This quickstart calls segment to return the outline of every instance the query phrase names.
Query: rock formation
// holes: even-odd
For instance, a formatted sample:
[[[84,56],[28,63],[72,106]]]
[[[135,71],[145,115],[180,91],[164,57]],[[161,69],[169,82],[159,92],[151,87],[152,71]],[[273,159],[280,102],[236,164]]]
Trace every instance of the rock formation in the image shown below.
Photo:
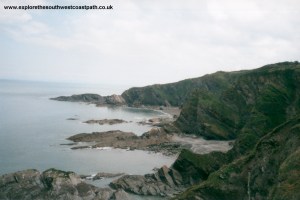
[[[116,105],[120,106],[121,105],[125,105],[126,103],[122,96],[119,95],[103,96],[96,94],[78,94],[80,95],[65,96],[61,96],[53,98],[49,98],[52,100],[63,101],[75,102],[79,102],[92,103],[98,105],[96,106],[109,105]]]
[[[102,125],[107,124],[111,125],[123,123],[128,123],[127,121],[120,119],[103,119],[101,120],[89,120],[84,122],[84,123],[91,124],[97,124]]]
[[[42,173],[34,169],[30,169],[0,176],[0,199],[7,199],[38,200],[44,199],[67,200],[72,200],[76,199],[81,200],[91,200],[95,199],[100,200],[109,200],[114,199],[119,200],[123,200],[130,199],[124,191],[120,190],[115,191],[108,188],[98,188],[92,185],[86,183],[82,181],[78,175],[73,172],[68,172],[52,169],[47,170]]]

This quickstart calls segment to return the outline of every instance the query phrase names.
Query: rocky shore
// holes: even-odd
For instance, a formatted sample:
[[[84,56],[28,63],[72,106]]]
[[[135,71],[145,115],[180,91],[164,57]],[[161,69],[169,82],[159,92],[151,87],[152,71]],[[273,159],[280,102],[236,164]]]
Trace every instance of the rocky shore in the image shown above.
[[[109,173],[99,173],[92,177],[85,175],[80,176],[76,173],[63,171],[51,168],[41,173],[38,170],[30,169],[0,176],[0,199],[11,199],[34,200],[48,199],[69,200],[77,199],[82,200],[129,200],[133,199],[126,192],[146,196],[144,195],[167,197],[172,197],[185,189],[184,179],[181,173],[175,169],[164,166],[152,174],[140,175],[126,175],[122,173],[113,174]],[[121,177],[111,182],[108,188],[99,188],[93,185],[87,183],[82,179],[89,179],[96,180],[104,178],[111,178],[118,177],[121,176]]]
[[[108,147],[125,149],[132,150],[138,149],[139,150],[143,150],[156,152],[160,152],[166,155],[170,155],[178,153],[180,149],[178,144],[173,142],[172,139],[173,135],[166,132],[159,128],[154,128],[140,136],[136,136],[133,132],[125,132],[117,130],[109,131],[105,132],[83,133],[72,136],[67,139],[75,143],[78,142],[88,142],[86,143],[92,142],[96,144],[88,145],[75,146],[70,149],[76,150],[74,149],[93,148],[103,148]]]
[[[180,192],[184,190],[183,184],[183,180],[182,176],[179,172],[174,169],[163,166],[154,173],[150,174],[143,175],[126,175],[110,183],[110,186],[115,189],[122,189],[130,193],[133,193],[139,195],[146,195],[168,197],[172,197]]]
[[[115,94],[108,96],[103,96],[96,94],[78,94],[80,95],[65,96],[61,96],[53,98],[49,98],[52,100],[62,101],[75,102],[79,102],[92,103],[98,105],[96,106],[111,105],[125,105],[126,103],[126,102],[121,95],[115,95]]]
[[[71,149],[76,150],[76,149],[95,148],[107,148],[107,147],[124,149],[131,150],[142,150],[149,151],[157,153],[161,153],[168,156],[174,155],[179,153],[183,149],[187,149],[191,151],[199,154],[203,154],[215,151],[225,152],[232,148],[232,141],[210,141],[200,138],[183,135],[179,135],[174,133],[168,133],[162,128],[154,128],[140,136],[138,136],[131,132],[125,132],[118,130],[109,131],[105,132],[83,133],[77,134],[66,139],[73,141],[67,145],[72,145]],[[84,146],[82,143],[86,143]],[[80,145],[77,144],[81,143]]]
[[[128,123],[127,121],[120,119],[105,119],[97,120],[91,119],[93,120],[88,120],[83,123],[92,124],[96,124],[103,125],[107,124],[111,125],[123,123]]]
[[[171,114],[176,123],[167,123],[160,119],[153,119],[140,122],[140,124],[158,126],[138,137],[132,132],[113,131],[92,133],[82,133],[68,138],[76,144],[80,142],[89,142],[93,145],[72,147],[73,149],[84,148],[101,148],[108,147],[130,149],[138,149],[159,152],[180,152],[179,156],[170,168],[163,166],[153,173],[144,175],[124,175],[110,183],[110,188],[101,189],[85,183],[74,172],[67,172],[51,169],[41,173],[35,170],[29,170],[1,176],[0,181],[0,199],[128,199],[127,192],[139,195],[148,195],[179,199],[278,199],[283,200],[300,199],[300,172],[299,168],[300,144],[299,134],[300,130],[300,108],[299,93],[300,67],[298,62],[285,62],[265,66],[259,69],[234,72],[218,72],[198,78],[184,80],[175,83],[149,86],[141,88],[132,88],[124,92],[121,96],[115,95],[104,97],[92,94],[74,95],[70,97],[58,97],[53,100],[94,103],[99,106],[106,105],[125,105],[141,107],[152,106],[164,111],[164,107],[177,106],[182,108],[181,115]],[[188,134],[197,134],[208,139],[227,140],[227,143],[200,140],[194,137],[186,138],[181,135],[176,135],[180,130]],[[115,176],[114,174],[99,173],[95,177],[99,178]],[[234,144],[229,140],[235,139]]]
[[[34,200],[48,199],[65,200],[90,200],[94,199],[103,200],[129,200],[128,194],[121,189],[113,190],[110,188],[98,188],[92,185],[88,184],[81,180],[80,176],[73,172],[68,172],[62,171],[55,169],[49,169],[41,173],[33,168],[28,170],[20,171],[15,173],[7,174],[0,176],[0,199],[11,199]]]

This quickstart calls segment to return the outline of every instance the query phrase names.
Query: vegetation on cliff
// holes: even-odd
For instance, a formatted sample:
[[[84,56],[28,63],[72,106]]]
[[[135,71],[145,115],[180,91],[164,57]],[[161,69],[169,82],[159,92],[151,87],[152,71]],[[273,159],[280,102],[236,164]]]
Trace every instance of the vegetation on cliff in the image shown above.
[[[121,96],[131,105],[141,105],[141,104],[182,106],[182,111],[175,124],[182,132],[200,135],[210,139],[236,139],[233,149],[226,153],[212,153],[204,155],[196,155],[184,149],[172,167],[185,177],[185,185],[194,185],[177,198],[182,199],[300,199],[299,188],[299,139],[300,131],[299,127],[300,95],[300,64],[296,62],[284,62],[265,66],[254,70],[234,72],[219,72],[194,79],[190,79],[171,84],[150,86],[142,88],[133,88],[124,92]]]
[[[197,185],[192,186],[189,190],[177,197],[179,199],[209,199],[213,200],[222,199],[226,200],[237,199],[295,199],[295,200],[300,198],[300,153],[300,117],[298,117],[280,125],[261,139],[250,153],[235,160],[229,164],[223,166],[217,171],[210,174],[207,180]]]
[[[126,103],[131,106],[149,105],[162,106],[182,106],[186,99],[189,95],[191,91],[197,88],[208,88],[217,92],[227,85],[227,81],[226,81],[231,74],[226,73],[222,72],[217,72],[216,74],[208,75],[198,78],[188,79],[174,83],[166,84],[159,84],[143,87],[137,87],[131,88],[123,92],[121,96],[125,99]]]

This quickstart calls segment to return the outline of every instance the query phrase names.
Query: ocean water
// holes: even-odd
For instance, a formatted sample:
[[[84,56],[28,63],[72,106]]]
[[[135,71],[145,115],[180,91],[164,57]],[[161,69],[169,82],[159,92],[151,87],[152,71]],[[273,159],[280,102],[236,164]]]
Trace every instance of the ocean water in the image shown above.
[[[151,129],[152,127],[138,124],[135,122],[155,117],[165,115],[158,111],[120,107],[98,107],[81,103],[62,102],[50,100],[48,98],[64,95],[87,93],[97,93],[102,95],[119,94],[126,89],[126,87],[102,85],[91,85],[56,83],[35,82],[21,81],[10,81],[0,80],[0,175],[3,174],[31,168],[37,169],[41,171],[51,168],[55,168],[68,171],[73,171],[79,174],[94,174],[98,172],[106,172],[115,173],[122,172],[130,174],[141,174],[150,173],[153,168],[165,165],[170,166],[174,161],[176,157],[169,157],[159,154],[136,150],[137,151],[129,151],[118,149],[111,149],[101,150],[93,149],[71,150],[69,146],[60,144],[71,143],[66,138],[75,134],[82,133],[88,133],[96,131],[102,131],[115,130],[130,131],[139,135]],[[105,119],[116,118],[133,122],[116,125],[94,125],[82,123],[84,121],[91,119]],[[69,118],[76,118],[79,120],[66,120]]]

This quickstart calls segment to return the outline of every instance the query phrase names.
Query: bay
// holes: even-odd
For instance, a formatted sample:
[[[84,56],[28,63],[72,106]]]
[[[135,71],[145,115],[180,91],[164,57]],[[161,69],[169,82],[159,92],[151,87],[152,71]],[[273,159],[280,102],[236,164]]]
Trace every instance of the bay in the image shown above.
[[[9,173],[30,168],[34,168],[42,171],[52,167],[62,170],[73,171],[79,174],[94,174],[98,172],[104,172],[115,173],[122,172],[130,174],[141,174],[150,173],[153,168],[165,165],[170,166],[174,161],[176,157],[170,157],[157,153],[152,153],[137,150],[131,151],[116,149],[111,149],[101,150],[93,149],[71,150],[69,146],[60,144],[70,143],[66,138],[77,133],[114,130],[129,131],[139,135],[151,129],[150,126],[141,125],[136,122],[147,119],[164,115],[164,113],[157,111],[124,107],[97,107],[93,105],[88,105],[84,103],[74,103],[49,100],[49,98],[64,95],[87,93],[95,93],[103,95],[119,94],[127,88],[123,86],[95,85],[83,84],[57,83],[0,80],[0,174]],[[86,124],[81,122],[91,119],[106,119],[118,118],[131,122],[122,124],[110,125]],[[77,120],[66,120],[69,118],[74,118]]]

